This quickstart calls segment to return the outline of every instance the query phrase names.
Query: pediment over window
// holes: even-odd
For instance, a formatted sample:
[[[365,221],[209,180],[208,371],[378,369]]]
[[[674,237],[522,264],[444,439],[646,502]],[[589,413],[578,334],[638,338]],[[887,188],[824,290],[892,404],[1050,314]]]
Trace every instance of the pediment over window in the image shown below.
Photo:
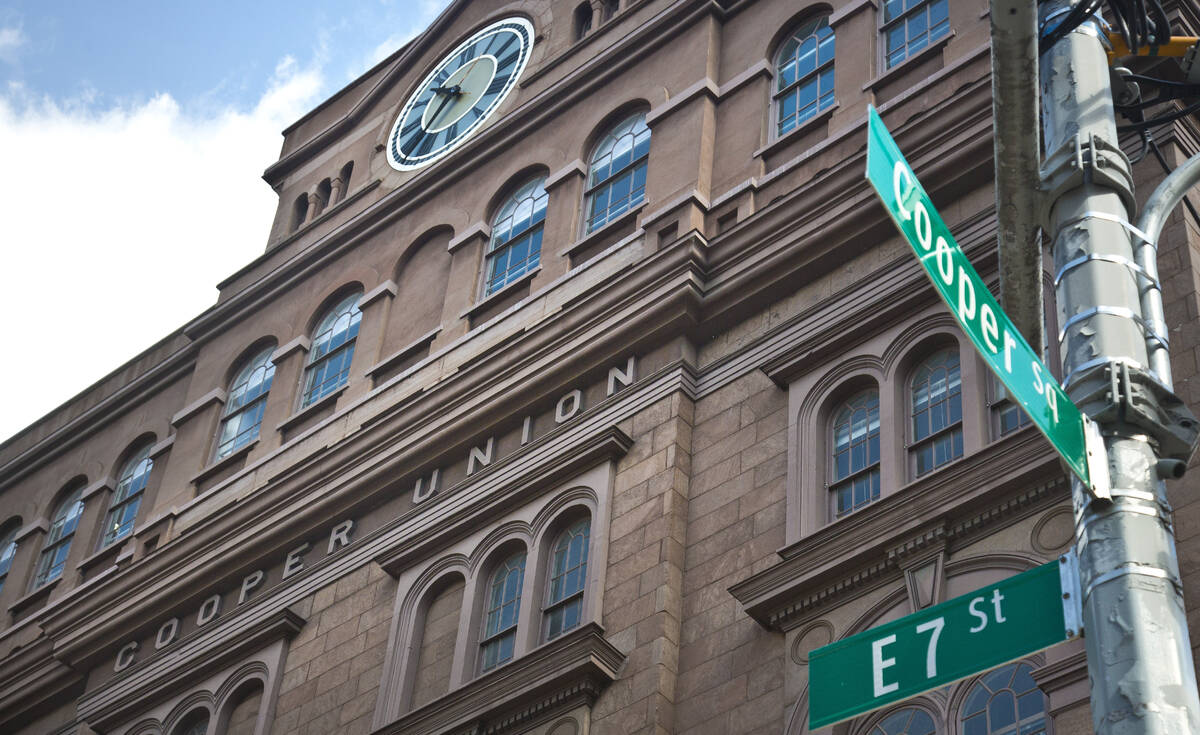
[[[591,705],[615,678],[626,657],[605,639],[603,627],[594,623],[589,623],[548,643],[509,663],[500,667],[374,731],[371,735],[416,735],[420,733],[477,733],[491,735],[523,732],[546,720],[563,714],[581,705]]]

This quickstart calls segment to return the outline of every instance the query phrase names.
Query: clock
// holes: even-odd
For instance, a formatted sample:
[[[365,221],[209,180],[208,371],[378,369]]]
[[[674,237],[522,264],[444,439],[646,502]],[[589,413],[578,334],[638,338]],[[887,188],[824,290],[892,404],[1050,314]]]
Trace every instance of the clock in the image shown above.
[[[405,103],[392,128],[387,145],[390,166],[401,171],[418,169],[437,161],[459,146],[492,115],[514,86],[528,62],[534,39],[532,23],[522,17],[511,17],[494,23],[478,31],[443,58]]]

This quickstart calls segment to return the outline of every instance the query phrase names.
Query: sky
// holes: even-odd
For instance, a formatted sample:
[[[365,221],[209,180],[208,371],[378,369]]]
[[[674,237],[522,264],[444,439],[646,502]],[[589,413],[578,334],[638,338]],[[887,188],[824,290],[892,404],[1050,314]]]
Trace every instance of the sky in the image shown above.
[[[285,127],[400,47],[433,21],[449,0],[278,1],[220,2],[43,0],[17,3],[0,0],[0,287],[0,312],[8,318],[0,359],[0,442],[15,434],[214,304],[218,282],[263,252],[278,198],[260,175],[278,157]]]

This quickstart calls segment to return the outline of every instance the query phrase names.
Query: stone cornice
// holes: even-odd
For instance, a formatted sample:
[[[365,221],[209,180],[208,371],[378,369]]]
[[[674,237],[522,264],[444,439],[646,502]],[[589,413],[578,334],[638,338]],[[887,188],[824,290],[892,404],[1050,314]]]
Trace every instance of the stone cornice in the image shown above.
[[[245,626],[228,628],[216,639],[208,640],[198,633],[177,642],[134,665],[103,685],[80,698],[78,708],[79,719],[86,721],[94,728],[104,731],[150,707],[156,699],[179,687],[184,687],[248,655],[281,638],[290,638],[300,631],[306,620],[289,609],[280,609]]]
[[[992,444],[977,453],[926,477],[780,551],[780,562],[730,587],[729,591],[761,626],[773,630],[788,630],[830,604],[838,604],[899,576],[906,557],[938,545],[960,546],[983,532],[992,532],[1064,497],[1068,486],[1057,465],[1057,458],[1035,431],[1027,431]],[[998,475],[996,466],[1014,468]]]
[[[371,735],[407,735],[467,731],[489,735],[526,731],[537,723],[583,704],[590,705],[616,677],[626,657],[604,638],[604,629],[596,623],[590,623],[556,639],[438,699],[374,731]]]
[[[0,665],[0,729],[9,732],[19,730],[22,723],[44,708],[51,707],[62,698],[76,695],[84,683],[84,675],[51,655],[49,641],[42,640],[17,651]]]

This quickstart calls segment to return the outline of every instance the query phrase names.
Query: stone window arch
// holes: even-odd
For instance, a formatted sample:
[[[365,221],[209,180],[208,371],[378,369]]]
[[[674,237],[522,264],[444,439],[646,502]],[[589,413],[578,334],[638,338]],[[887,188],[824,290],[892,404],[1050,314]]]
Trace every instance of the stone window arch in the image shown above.
[[[922,708],[910,706],[905,706],[885,713],[877,718],[867,729],[863,731],[863,735],[935,735],[939,732],[934,716]]]
[[[207,735],[210,721],[210,714],[208,710],[203,708],[199,708],[192,711],[183,717],[177,725],[170,731],[171,735]]]
[[[546,176],[542,175],[528,180],[519,186],[505,199],[492,218],[490,239],[486,258],[484,296],[490,295],[539,266],[543,231],[548,199],[545,188]]]
[[[841,403],[832,413],[829,438],[829,470],[830,512],[833,519],[840,518],[880,498],[881,481],[880,465],[881,451],[879,389],[873,385],[856,392]]]
[[[309,203],[309,199],[307,193],[300,193],[293,203],[289,228],[289,232],[295,232],[306,222],[308,213]]]
[[[605,133],[590,154],[585,194],[585,232],[589,233],[605,225],[644,200],[651,132],[645,121],[645,112],[638,112],[623,119]]]
[[[1034,681],[1030,664],[1026,662],[1017,662],[993,670],[980,676],[971,686],[962,702],[958,715],[961,735],[1043,735],[1046,731],[1047,725],[1045,696]]]
[[[301,408],[309,406],[344,385],[348,379],[361,317],[358,302],[362,295],[361,291],[356,290],[341,298],[325,312],[314,330],[304,380],[301,402]]]
[[[222,459],[241,447],[253,441],[258,437],[269,391],[273,380],[275,366],[271,359],[277,346],[273,340],[245,359],[229,384],[228,393],[218,434],[215,458]]]
[[[512,659],[516,653],[517,629],[520,618],[527,552],[523,547],[500,556],[486,577],[479,642],[480,672],[485,673]]]
[[[778,138],[834,105],[834,73],[835,37],[825,14],[803,21],[788,35],[775,54],[774,65],[774,87],[772,97],[775,123],[774,133]]]
[[[150,455],[153,440],[144,440],[138,448],[128,453],[120,467],[115,487],[112,493],[109,507],[104,520],[101,547],[105,547],[122,539],[132,533],[137,514],[153,467],[153,461]]]
[[[962,377],[960,357],[957,345],[948,345],[932,351],[912,368],[908,381],[909,451],[911,476],[918,477],[962,457],[964,452]]]
[[[592,28],[593,12],[590,2],[586,1],[576,7],[573,17],[573,21],[574,37],[576,41],[583,39]]]
[[[81,498],[83,487],[80,483],[71,490],[65,491],[50,517],[50,526],[37,565],[33,580],[32,588],[36,589],[56,580],[62,576],[76,529],[84,508],[84,502]]]
[[[0,526],[0,591],[2,591],[11,568],[18,544],[16,537],[21,527],[21,520],[18,516],[8,520]]]

